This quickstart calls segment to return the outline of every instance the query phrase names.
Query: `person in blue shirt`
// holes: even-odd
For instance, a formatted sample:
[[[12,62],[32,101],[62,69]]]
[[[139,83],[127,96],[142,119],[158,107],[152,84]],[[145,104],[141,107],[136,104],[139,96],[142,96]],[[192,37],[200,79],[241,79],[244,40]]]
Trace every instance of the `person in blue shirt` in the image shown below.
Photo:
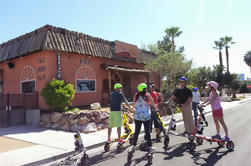
[[[114,90],[110,95],[110,112],[109,117],[108,134],[108,138],[107,142],[111,142],[112,141],[110,136],[111,136],[112,129],[113,127],[117,127],[118,141],[120,143],[124,143],[124,141],[120,138],[121,134],[121,126],[123,125],[123,121],[121,109],[121,105],[124,100],[126,104],[130,109],[131,107],[125,97],[123,93],[122,94],[123,87],[120,83],[116,83],[114,86]]]

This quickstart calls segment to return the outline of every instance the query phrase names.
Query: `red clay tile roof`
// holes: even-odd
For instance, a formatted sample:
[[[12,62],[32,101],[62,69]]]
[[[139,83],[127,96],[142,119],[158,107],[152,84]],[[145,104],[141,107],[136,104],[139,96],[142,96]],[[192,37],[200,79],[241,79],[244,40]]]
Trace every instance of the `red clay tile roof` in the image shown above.
[[[56,27],[50,25],[46,25],[42,27],[4,43],[0,44],[0,62],[8,61],[8,60],[28,55],[32,53],[44,50],[49,50],[62,51],[81,54],[97,57],[107,58],[111,58],[123,61],[128,61],[138,63],[147,63],[152,57],[157,56],[150,52],[142,50],[139,50],[139,54],[137,59],[133,60],[116,56],[115,55],[115,42],[113,42],[98,38],[90,36],[85,34],[67,30],[62,28]]]

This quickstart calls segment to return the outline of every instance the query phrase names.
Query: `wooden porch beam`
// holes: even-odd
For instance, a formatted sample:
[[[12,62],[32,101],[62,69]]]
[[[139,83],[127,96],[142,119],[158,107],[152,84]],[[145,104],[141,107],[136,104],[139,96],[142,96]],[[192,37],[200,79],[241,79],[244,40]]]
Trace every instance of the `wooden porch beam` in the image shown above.
[[[111,71],[109,69],[108,74],[108,78],[109,90],[109,94],[111,94]]]

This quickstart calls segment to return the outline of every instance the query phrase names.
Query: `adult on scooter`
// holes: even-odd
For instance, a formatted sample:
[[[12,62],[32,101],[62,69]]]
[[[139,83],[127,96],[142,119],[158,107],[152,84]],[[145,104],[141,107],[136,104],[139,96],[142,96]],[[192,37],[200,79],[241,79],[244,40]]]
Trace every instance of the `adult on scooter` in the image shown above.
[[[192,113],[192,109],[191,102],[193,95],[192,96],[192,91],[186,87],[186,81],[187,81],[186,77],[182,76],[181,78],[180,76],[180,84],[181,88],[180,89],[176,89],[173,94],[166,103],[167,105],[170,101],[174,101],[173,100],[177,103],[181,105],[180,106],[183,118],[185,130],[183,133],[183,134],[187,134],[191,135],[193,132],[195,125],[194,127],[194,123]]]
[[[116,83],[114,86],[114,90],[110,95],[110,112],[109,117],[108,134],[108,138],[107,142],[111,142],[112,141],[110,137],[112,130],[113,127],[117,127],[118,141],[120,143],[124,143],[124,141],[120,138],[121,134],[121,127],[123,123],[121,108],[122,101],[125,101],[126,104],[130,109],[131,107],[125,97],[122,92],[123,88],[121,84],[120,83]]]
[[[147,86],[145,83],[142,83],[137,86],[137,88],[138,92],[135,94],[134,99],[133,105],[135,108],[135,113],[134,117],[135,121],[135,130],[133,140],[133,146],[130,152],[134,152],[136,149],[137,142],[138,138],[141,128],[142,122],[144,126],[145,135],[146,141],[147,139],[147,144],[149,148],[149,151],[153,151],[151,138],[150,131],[150,126],[151,114],[149,100],[157,112],[158,110],[158,109],[150,95],[147,92],[146,94]]]
[[[160,103],[163,103],[163,96],[162,94],[155,91],[155,85],[152,83],[149,87],[149,91],[150,95],[152,98],[156,106],[158,107],[158,97],[160,97]],[[150,101],[149,103],[151,106],[151,119],[150,128],[150,132],[152,132],[152,125],[154,122],[154,126],[156,130],[160,130],[161,126],[161,125],[158,121],[157,116],[155,114],[155,108],[151,105]]]

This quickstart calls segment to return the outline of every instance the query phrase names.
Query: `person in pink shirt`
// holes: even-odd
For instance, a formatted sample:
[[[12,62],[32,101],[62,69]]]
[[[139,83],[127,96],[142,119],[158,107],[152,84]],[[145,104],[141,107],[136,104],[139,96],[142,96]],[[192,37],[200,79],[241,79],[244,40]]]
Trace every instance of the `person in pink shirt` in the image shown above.
[[[218,86],[218,83],[214,81],[209,81],[207,85],[208,85],[210,91],[210,95],[209,95],[208,99],[207,99],[198,106],[203,106],[203,104],[211,104],[212,112],[212,113],[214,120],[216,128],[217,134],[211,137],[214,139],[221,139],[225,141],[229,141],[230,139],[228,136],[228,129],[223,118],[223,110],[221,104],[219,93],[217,90]],[[223,138],[221,138],[220,133],[220,127],[219,123],[221,124],[225,132],[225,137]]]

